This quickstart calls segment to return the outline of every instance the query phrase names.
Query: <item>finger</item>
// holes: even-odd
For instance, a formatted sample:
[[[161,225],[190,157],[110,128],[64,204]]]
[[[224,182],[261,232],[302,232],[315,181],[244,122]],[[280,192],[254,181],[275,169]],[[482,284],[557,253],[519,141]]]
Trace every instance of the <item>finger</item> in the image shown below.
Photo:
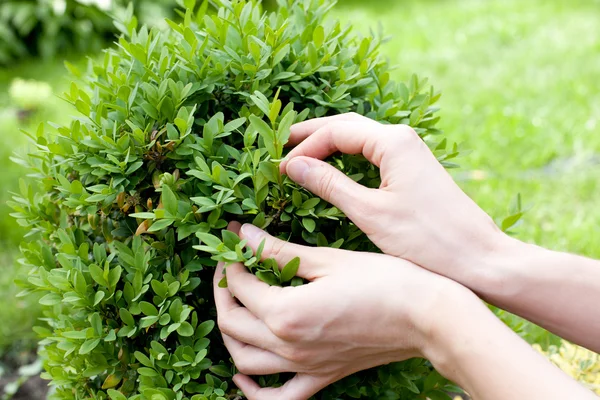
[[[247,344],[265,349],[271,349],[280,348],[282,344],[281,340],[269,330],[269,328],[246,308],[239,305],[228,288],[222,288],[218,287],[218,283],[223,275],[221,268],[217,268],[214,285],[214,295],[217,312],[219,330],[224,334],[234,338]],[[245,267],[239,264],[239,268],[245,268]],[[234,265],[229,265],[228,269]]]
[[[341,210],[352,220],[356,223],[360,222],[356,220],[366,213],[363,212],[377,200],[377,191],[368,188],[357,183],[336,168],[324,162],[314,158],[300,156],[291,159],[287,165],[286,172],[290,178],[314,194],[334,205]]]
[[[242,373],[248,375],[266,375],[287,372],[295,372],[296,366],[288,360],[269,351],[246,344],[227,335],[223,334],[224,343],[229,352],[232,357],[237,368]]]
[[[305,374],[298,374],[292,379],[279,388],[262,388],[248,376],[242,374],[238,374],[233,377],[233,381],[249,400],[306,400],[331,383],[330,379],[325,377],[317,377]]]
[[[283,172],[292,158],[300,156],[323,159],[338,151],[347,154],[363,154],[371,163],[383,168],[382,161],[385,155],[391,152],[397,153],[402,143],[417,135],[412,129],[403,125],[383,125],[367,119],[367,121],[335,121],[322,126],[291,151],[286,157],[285,161],[281,163],[280,167]],[[393,160],[394,156],[389,158]]]
[[[263,321],[269,316],[272,304],[277,301],[276,297],[280,292],[282,288],[275,286],[270,286],[264,282],[260,281],[256,276],[250,273],[244,265],[238,263],[227,266],[227,281],[229,290],[254,316]]]
[[[219,284],[225,276],[223,272],[225,264],[224,262],[218,262],[213,279],[213,284],[214,290],[215,300],[217,300],[217,296],[220,291],[218,290],[223,288],[219,288]],[[232,221],[228,223],[227,229],[239,236],[241,225],[238,221]],[[227,291],[225,289],[225,294]],[[232,303],[235,304],[235,301]]]
[[[213,290],[214,294],[215,302],[222,311],[229,311],[239,306],[228,290],[225,288],[220,288],[219,284],[225,276],[224,271],[225,262],[219,262],[216,267],[214,276],[213,277]],[[239,235],[241,224],[237,222],[233,221],[228,224],[227,229]]]
[[[213,282],[213,287],[215,303],[217,307],[217,312],[228,312],[238,307],[239,306],[227,288],[222,288],[218,285],[225,276],[224,271],[224,263],[220,262],[216,267]]]
[[[297,257],[301,258],[300,266],[297,275],[308,280],[313,280],[324,275],[326,266],[322,261],[331,255],[331,249],[303,246],[281,240],[270,235],[266,232],[251,224],[244,224],[240,231],[240,238],[247,241],[248,245],[254,250],[255,254],[264,240],[263,250],[261,254],[261,259],[274,258],[280,268],[282,268],[293,259]]]
[[[311,119],[293,125],[290,129],[291,133],[288,143],[293,145],[301,142],[320,128],[329,123],[337,121],[361,121],[365,120],[372,121],[366,117],[360,115],[356,113],[345,113],[338,115]]]

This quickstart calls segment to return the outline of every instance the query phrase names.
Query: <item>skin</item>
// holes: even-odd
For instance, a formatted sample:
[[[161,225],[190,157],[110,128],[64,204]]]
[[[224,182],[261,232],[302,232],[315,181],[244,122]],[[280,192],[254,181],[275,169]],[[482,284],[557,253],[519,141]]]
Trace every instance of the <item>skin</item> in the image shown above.
[[[600,349],[600,311],[594,305],[600,302],[600,263],[576,256],[551,252],[509,238],[499,231],[490,218],[457,187],[420,138],[409,127],[384,125],[353,114],[310,120],[292,127],[291,141],[297,144],[280,167],[292,179],[344,211],[386,255],[350,252],[336,249],[306,247],[284,242],[250,225],[230,224],[230,229],[240,235],[254,251],[265,240],[264,258],[275,258],[281,266],[298,255],[302,259],[299,274],[310,282],[305,286],[285,288],[270,287],[251,274],[240,263],[227,266],[228,289],[218,288],[225,267],[220,264],[215,273],[215,295],[219,325],[225,342],[240,372],[233,380],[250,400],[290,399],[305,400],[329,384],[359,370],[418,356],[429,358],[438,371],[467,390],[474,399],[538,398],[551,399],[592,399],[597,397],[558,370],[495,318],[476,295],[592,349]],[[321,160],[337,151],[362,155],[381,168],[382,184],[378,190],[363,188]],[[281,372],[296,372],[296,377],[280,388],[261,388],[247,375],[261,375]]]

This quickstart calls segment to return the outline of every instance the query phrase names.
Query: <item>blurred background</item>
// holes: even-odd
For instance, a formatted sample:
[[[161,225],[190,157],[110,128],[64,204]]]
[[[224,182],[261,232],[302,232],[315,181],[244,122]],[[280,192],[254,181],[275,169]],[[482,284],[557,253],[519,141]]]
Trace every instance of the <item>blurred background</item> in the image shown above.
[[[514,199],[520,193],[526,213],[514,231],[520,239],[551,248],[600,258],[600,69],[600,0],[340,0],[332,15],[353,26],[365,35],[381,29],[389,38],[382,51],[396,67],[394,78],[406,81],[414,71],[431,82],[443,95],[440,102],[442,119],[440,125],[450,139],[469,151],[459,161],[461,168],[453,172],[456,180],[475,201],[499,221],[515,212]],[[96,57],[101,49],[111,43],[115,29],[108,14],[122,13],[129,0],[0,0],[0,167],[0,399],[44,399],[45,383],[39,382],[35,335],[31,329],[42,315],[36,298],[17,298],[16,278],[24,273],[16,263],[19,243],[25,231],[13,221],[5,203],[17,189],[23,170],[9,158],[27,148],[25,131],[35,131],[42,121],[64,122],[77,112],[59,97],[71,82],[64,60],[71,66],[85,68],[86,56]],[[513,316],[498,312],[503,320],[568,373],[600,393],[600,362],[596,355],[565,343],[540,329]],[[176,18],[173,0],[137,0],[132,2],[140,22],[161,26],[164,17]]]

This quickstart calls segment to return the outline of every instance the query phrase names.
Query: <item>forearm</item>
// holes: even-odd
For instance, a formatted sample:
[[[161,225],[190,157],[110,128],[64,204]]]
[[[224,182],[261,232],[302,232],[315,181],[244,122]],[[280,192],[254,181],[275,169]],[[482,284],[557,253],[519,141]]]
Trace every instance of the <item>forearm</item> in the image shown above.
[[[473,299],[462,304],[453,304],[453,310],[446,311],[446,320],[431,331],[429,351],[424,352],[439,372],[465,389],[474,400],[535,399],[596,399],[594,395],[558,369],[499,321],[484,305]]]
[[[568,340],[574,342],[600,353],[600,262],[582,257],[568,254],[555,252],[509,238],[504,238],[502,243],[494,253],[474,269],[479,272],[470,277],[471,282],[463,282],[488,302],[533,322]]]

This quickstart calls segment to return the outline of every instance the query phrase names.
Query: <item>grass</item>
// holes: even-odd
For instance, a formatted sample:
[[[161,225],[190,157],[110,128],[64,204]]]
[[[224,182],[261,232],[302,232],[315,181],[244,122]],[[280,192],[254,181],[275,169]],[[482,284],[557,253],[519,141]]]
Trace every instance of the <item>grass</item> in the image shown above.
[[[8,214],[12,210],[5,204],[11,197],[10,192],[18,191],[18,178],[24,174],[22,168],[11,161],[10,157],[27,149],[26,137],[20,130],[34,132],[39,123],[47,121],[64,122],[73,112],[67,103],[59,99],[57,95],[62,93],[69,82],[62,61],[30,61],[10,68],[0,69],[0,133],[4,141],[4,145],[0,147],[0,161],[4,171],[0,175],[0,233],[0,244],[4,243],[14,247],[18,245],[24,232]],[[15,78],[44,81],[49,83],[52,87],[55,95],[39,106],[39,110],[24,119],[19,117],[17,105],[13,102],[8,93],[10,85]]]
[[[48,120],[63,121],[73,114],[69,105],[55,96],[41,106],[39,111],[24,120],[18,118],[16,106],[11,100],[8,94],[8,88],[15,77],[47,81],[51,84],[55,93],[61,93],[68,82],[62,62],[56,61],[42,63],[38,61],[21,64],[10,69],[0,69],[0,122],[3,144],[0,148],[0,162],[2,169],[0,176],[0,255],[0,303],[4,306],[0,308],[0,357],[5,362],[20,357],[21,352],[26,352],[35,347],[35,337],[31,329],[37,318],[41,316],[41,311],[36,298],[15,298],[20,289],[13,283],[16,277],[26,272],[21,270],[15,261],[24,230],[8,215],[11,211],[5,202],[11,198],[11,192],[18,191],[18,180],[24,173],[21,167],[11,161],[10,157],[17,153],[25,151],[27,147],[25,135],[19,130],[34,131],[39,123]]]
[[[336,8],[336,15],[367,33],[369,26],[381,25],[385,34],[392,37],[382,50],[396,66],[395,78],[405,80],[414,72],[427,77],[443,94],[441,102],[442,126],[449,138],[472,150],[460,160],[463,169],[455,174],[463,188],[490,214],[497,217],[506,215],[509,202],[518,193],[522,194],[524,202],[532,207],[519,229],[520,238],[547,247],[600,258],[600,209],[595,201],[600,195],[600,120],[600,80],[598,76],[600,60],[596,55],[600,49],[600,15],[596,12],[599,1],[581,0],[445,0],[364,2],[345,0]]]

